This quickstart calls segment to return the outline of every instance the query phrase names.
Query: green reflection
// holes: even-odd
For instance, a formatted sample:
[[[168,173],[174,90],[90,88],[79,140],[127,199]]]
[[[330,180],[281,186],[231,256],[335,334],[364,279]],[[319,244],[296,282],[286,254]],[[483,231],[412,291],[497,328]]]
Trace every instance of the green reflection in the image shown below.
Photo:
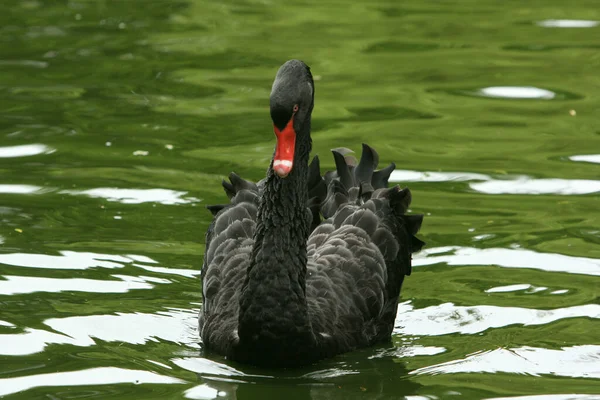
[[[412,395],[473,399],[509,396],[600,392],[598,379],[553,375],[533,376],[508,373],[410,374],[413,370],[465,358],[473,353],[528,346],[552,350],[581,345],[597,345],[598,318],[567,318],[544,324],[507,324],[472,334],[394,335],[393,347],[361,350],[297,371],[260,371],[201,353],[196,346],[196,311],[200,306],[200,281],[191,272],[199,270],[210,213],[203,206],[225,201],[219,180],[233,170],[250,179],[262,179],[273,151],[274,137],[268,111],[270,86],[277,67],[288,58],[301,58],[311,65],[316,83],[313,146],[325,169],[334,165],[328,149],[342,146],[357,150],[364,141],[378,149],[382,165],[394,161],[398,168],[413,171],[477,173],[509,180],[518,175],[542,178],[598,180],[600,165],[570,161],[570,156],[600,153],[597,29],[544,28],[533,22],[550,19],[600,20],[597,3],[585,1],[565,6],[565,2],[442,2],[294,1],[285,3],[248,1],[76,0],[4,0],[0,18],[0,147],[43,144],[55,152],[0,158],[0,185],[31,185],[30,194],[0,192],[0,254],[19,254],[24,264],[42,255],[62,257],[53,268],[0,264],[1,276],[114,282],[142,278],[152,289],[131,288],[123,293],[47,290],[0,296],[0,372],[0,380],[101,367],[115,367],[152,372],[186,381],[181,385],[145,384],[93,384],[35,388],[6,398],[113,398],[126,399],[179,398],[199,384],[238,398],[388,399]],[[488,195],[471,190],[470,182],[409,182],[413,195],[413,212],[426,213],[422,236],[430,249],[449,245],[479,249],[514,248],[600,260],[598,195]],[[543,311],[598,305],[598,276],[526,268],[529,261],[520,259],[523,268],[507,268],[496,265],[432,265],[416,267],[405,283],[401,299],[417,310],[451,302],[457,307],[510,307]],[[199,201],[168,205],[154,200],[127,204],[117,199],[76,194],[98,189],[168,189]],[[141,323],[128,329],[145,339],[136,344],[117,332],[131,322],[128,315],[171,315],[180,338],[166,338]],[[481,97],[481,88],[534,87],[553,92],[552,100]],[[106,257],[146,256],[156,262],[124,260],[115,267],[66,268],[78,254],[91,252]],[[221,363],[240,370],[245,376],[221,376],[183,368],[175,362],[184,357]],[[485,292],[491,288],[520,284],[548,288],[541,291]],[[48,324],[54,319],[81,329],[55,330]],[[82,318],[101,317],[96,325]],[[276,378],[255,378],[257,374],[271,374]],[[9,337],[23,342],[1,341]]]

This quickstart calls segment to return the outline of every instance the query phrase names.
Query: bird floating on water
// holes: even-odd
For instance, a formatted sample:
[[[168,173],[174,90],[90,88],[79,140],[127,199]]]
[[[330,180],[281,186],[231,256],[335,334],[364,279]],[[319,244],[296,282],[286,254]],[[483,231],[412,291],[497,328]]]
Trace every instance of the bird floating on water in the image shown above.
[[[286,367],[308,364],[330,356],[390,340],[396,315],[398,298],[404,277],[411,274],[411,255],[425,244],[416,237],[424,216],[405,214],[412,200],[408,188],[387,187],[394,163],[377,171],[378,153],[364,143],[359,163],[345,147],[332,150],[336,169],[321,175],[318,156],[309,165],[311,118],[314,102],[314,83],[309,66],[300,61],[291,59],[281,66],[275,78],[270,97],[270,112],[277,141],[266,178],[256,184],[233,173],[222,184],[230,200],[228,204],[208,206],[215,216],[207,231],[204,261],[201,272],[203,304],[199,319],[199,329],[205,348],[237,361],[261,366]]]

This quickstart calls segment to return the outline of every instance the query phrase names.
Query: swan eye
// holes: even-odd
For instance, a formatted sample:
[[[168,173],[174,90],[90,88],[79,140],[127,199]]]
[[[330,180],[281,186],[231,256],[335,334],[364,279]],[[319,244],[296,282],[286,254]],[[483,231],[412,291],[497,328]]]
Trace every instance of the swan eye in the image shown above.
[[[295,106],[294,104],[293,111],[296,112],[299,110],[299,106],[296,104]]]

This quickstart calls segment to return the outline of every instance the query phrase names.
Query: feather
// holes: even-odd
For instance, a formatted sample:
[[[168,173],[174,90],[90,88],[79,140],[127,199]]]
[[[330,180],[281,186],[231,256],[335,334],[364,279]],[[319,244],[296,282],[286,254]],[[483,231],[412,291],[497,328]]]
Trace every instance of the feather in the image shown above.
[[[271,169],[265,178],[256,184],[233,173],[221,183],[231,202],[206,207],[214,214],[205,236],[206,244],[201,274],[203,301],[198,327],[205,347],[233,360],[268,366],[286,366],[310,363],[325,357],[390,340],[396,315],[398,299],[404,278],[411,273],[411,254],[421,249],[424,243],[415,236],[421,227],[423,215],[406,215],[412,199],[410,191],[396,186],[387,189],[388,179],[395,167],[394,162],[378,171],[379,154],[365,143],[358,164],[350,149],[341,147],[332,150],[336,169],[321,175],[319,158],[315,156],[309,166],[310,125],[301,125],[310,121],[314,94],[314,83],[309,68],[301,61],[291,60],[280,68],[271,93],[271,115],[274,122],[290,121],[295,104],[309,104],[308,113],[294,123],[299,124],[294,169],[285,177],[277,176]]]
[[[334,158],[336,166],[337,175],[339,178],[339,180],[346,190],[350,189],[353,185],[353,182],[350,173],[349,169],[342,154],[336,151],[332,151]]]

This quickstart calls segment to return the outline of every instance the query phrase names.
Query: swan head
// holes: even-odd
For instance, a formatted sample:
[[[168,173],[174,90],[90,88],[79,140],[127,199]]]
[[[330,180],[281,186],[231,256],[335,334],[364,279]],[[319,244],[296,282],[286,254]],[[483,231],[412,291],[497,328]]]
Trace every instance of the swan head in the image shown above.
[[[273,164],[273,170],[281,178],[285,178],[291,171],[293,167],[296,143],[300,141],[310,141],[310,117],[312,112],[314,100],[314,83],[310,69],[304,62],[297,60],[289,60],[280,67],[273,84],[270,99],[270,112],[277,141]]]

